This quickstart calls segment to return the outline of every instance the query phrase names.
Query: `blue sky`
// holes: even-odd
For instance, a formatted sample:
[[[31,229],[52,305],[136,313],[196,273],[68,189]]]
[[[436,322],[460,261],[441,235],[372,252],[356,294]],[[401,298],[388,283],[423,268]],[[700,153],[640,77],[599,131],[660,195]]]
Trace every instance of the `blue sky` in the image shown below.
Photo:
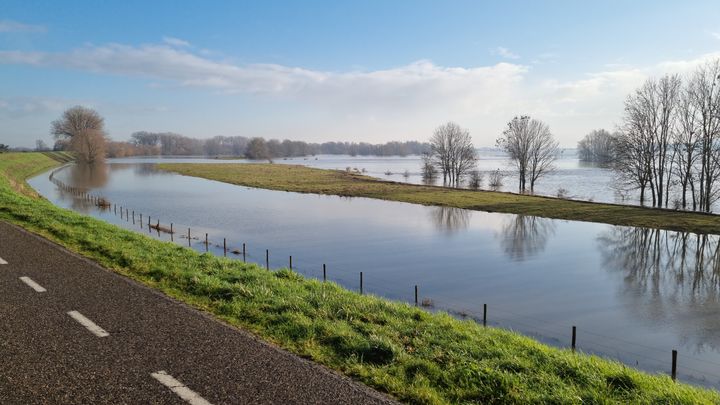
[[[613,129],[620,117],[624,97],[648,77],[674,72],[685,74],[704,61],[720,57],[720,3],[709,1],[667,2],[660,1],[604,2],[557,1],[514,1],[483,3],[476,1],[360,1],[252,2],[154,1],[150,2],[2,1],[0,15],[0,142],[31,147],[37,138],[49,141],[49,123],[66,108],[80,103],[94,108],[106,117],[108,134],[114,139],[127,139],[134,130],[171,131],[199,137],[222,135],[261,136],[315,141],[336,140],[382,142],[390,140],[427,139],[436,126],[451,119],[470,129],[477,146],[492,146],[508,120],[518,114],[528,114],[546,121],[563,146],[571,146],[588,131],[601,127]]]

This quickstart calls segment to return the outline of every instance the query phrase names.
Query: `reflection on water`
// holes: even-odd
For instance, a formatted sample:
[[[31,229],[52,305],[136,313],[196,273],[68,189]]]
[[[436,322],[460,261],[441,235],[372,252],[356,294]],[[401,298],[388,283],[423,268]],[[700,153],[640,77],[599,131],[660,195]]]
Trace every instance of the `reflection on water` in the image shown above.
[[[470,211],[468,210],[451,207],[431,207],[430,212],[430,216],[436,228],[440,231],[451,233],[467,229],[470,221]]]
[[[673,232],[651,229],[618,227],[604,233],[598,238],[605,266],[611,271],[620,272],[623,276],[621,296],[628,309],[637,313],[638,319],[656,325],[674,325],[682,334],[682,339],[699,354],[709,350],[717,351],[720,347],[720,288],[720,238],[716,235],[700,235],[684,232]]]
[[[536,256],[544,250],[550,237],[555,233],[555,222],[545,218],[523,215],[514,215],[507,220],[502,228],[501,235],[501,244],[503,249],[510,259],[517,261],[522,261]]]
[[[155,171],[150,159],[125,160],[120,164],[111,161],[105,168],[69,167],[58,172],[56,178],[75,187],[85,188],[130,211],[130,218],[102,210],[57,188],[44,174],[29,181],[38,192],[56,204],[168,242],[172,236],[147,229],[147,216],[167,227],[171,221],[179,232],[173,242],[205,252],[204,235],[209,233],[208,251],[221,256],[224,237],[231,252],[247,245],[247,260],[264,264],[266,248],[270,250],[270,267],[287,266],[289,254],[293,256],[293,268],[306,276],[322,278],[322,265],[327,263],[328,279],[357,290],[358,273],[363,270],[365,291],[398,300],[412,301],[414,284],[420,287],[420,299],[429,298],[437,309],[481,317],[483,304],[488,303],[490,323],[527,333],[547,343],[567,347],[571,325],[578,327],[580,349],[615,358],[648,371],[667,373],[670,349],[681,351],[680,379],[720,387],[720,322],[719,237],[502,214],[356,198],[342,198],[254,189]],[[146,225],[133,221],[132,211],[143,216]],[[186,239],[186,229],[192,228],[192,239]]]
[[[109,168],[107,164],[98,162],[94,164],[79,164],[70,166],[67,170],[69,174],[69,183],[77,187],[84,189],[94,189],[103,187],[107,184]]]

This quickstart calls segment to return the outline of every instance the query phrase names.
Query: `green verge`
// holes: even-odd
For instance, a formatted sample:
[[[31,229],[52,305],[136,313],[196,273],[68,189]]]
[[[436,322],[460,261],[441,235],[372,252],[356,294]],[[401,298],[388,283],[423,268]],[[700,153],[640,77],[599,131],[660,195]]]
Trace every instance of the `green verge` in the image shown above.
[[[239,185],[285,191],[371,198],[420,204],[452,207],[476,210],[537,216],[549,218],[604,223],[616,225],[635,226],[707,234],[720,234],[720,216],[716,215],[622,205],[577,201],[557,198],[488,191],[476,191],[433,186],[415,185],[385,181],[350,172],[310,168],[303,166],[276,164],[204,164],[185,163],[181,164],[157,164],[158,169]]]
[[[119,273],[157,289],[236,326],[245,328],[290,351],[330,367],[404,401],[412,403],[662,403],[673,404],[720,403],[720,393],[671,381],[669,377],[650,375],[601,358],[550,347],[509,331],[483,327],[472,321],[461,321],[442,313],[432,314],[409,305],[357,294],[334,284],[304,278],[286,269],[270,272],[256,265],[199,253],[60,208],[34,195],[23,181],[29,176],[59,164],[45,154],[0,154],[0,218],[42,235]]]

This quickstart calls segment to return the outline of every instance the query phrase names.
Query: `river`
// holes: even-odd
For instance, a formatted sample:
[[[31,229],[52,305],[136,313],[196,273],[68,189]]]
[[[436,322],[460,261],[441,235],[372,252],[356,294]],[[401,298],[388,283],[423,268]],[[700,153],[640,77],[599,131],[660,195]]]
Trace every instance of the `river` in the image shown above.
[[[322,265],[326,263],[328,278],[356,291],[359,287],[359,272],[363,272],[364,292],[413,303],[415,284],[427,310],[445,310],[460,318],[482,319],[483,304],[488,304],[488,324],[512,329],[558,347],[569,347],[572,326],[578,326],[577,349],[616,359],[650,372],[669,373],[672,348],[679,350],[679,379],[697,384],[720,388],[720,261],[719,237],[580,222],[417,205],[360,198],[346,198],[255,189],[157,171],[151,159],[122,159],[94,169],[73,165],[60,170],[54,178],[106,198],[137,216],[135,221],[111,210],[101,210],[60,190],[45,173],[28,181],[38,192],[56,204],[167,241],[171,236],[152,232],[139,222],[140,213],[177,230],[172,242],[188,246],[187,227],[191,228],[191,247],[205,252],[205,232],[210,236],[207,249],[221,256],[224,237],[231,251],[245,244],[249,260],[265,264],[265,249],[269,250],[271,268],[286,266],[292,254],[294,269],[308,276],[322,279]],[[375,163],[374,170],[393,165],[389,161]],[[186,162],[214,162],[218,160],[180,159]]]

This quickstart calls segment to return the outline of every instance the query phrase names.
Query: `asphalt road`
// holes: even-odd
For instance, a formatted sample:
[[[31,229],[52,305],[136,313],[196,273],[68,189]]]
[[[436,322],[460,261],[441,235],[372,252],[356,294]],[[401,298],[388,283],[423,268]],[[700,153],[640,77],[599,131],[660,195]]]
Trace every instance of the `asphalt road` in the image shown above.
[[[393,401],[373,390],[325,368],[263,342],[251,334],[226,325],[200,312],[122,276],[115,274],[48,241],[0,221],[0,404],[195,404],[293,404],[298,403],[387,404]]]

